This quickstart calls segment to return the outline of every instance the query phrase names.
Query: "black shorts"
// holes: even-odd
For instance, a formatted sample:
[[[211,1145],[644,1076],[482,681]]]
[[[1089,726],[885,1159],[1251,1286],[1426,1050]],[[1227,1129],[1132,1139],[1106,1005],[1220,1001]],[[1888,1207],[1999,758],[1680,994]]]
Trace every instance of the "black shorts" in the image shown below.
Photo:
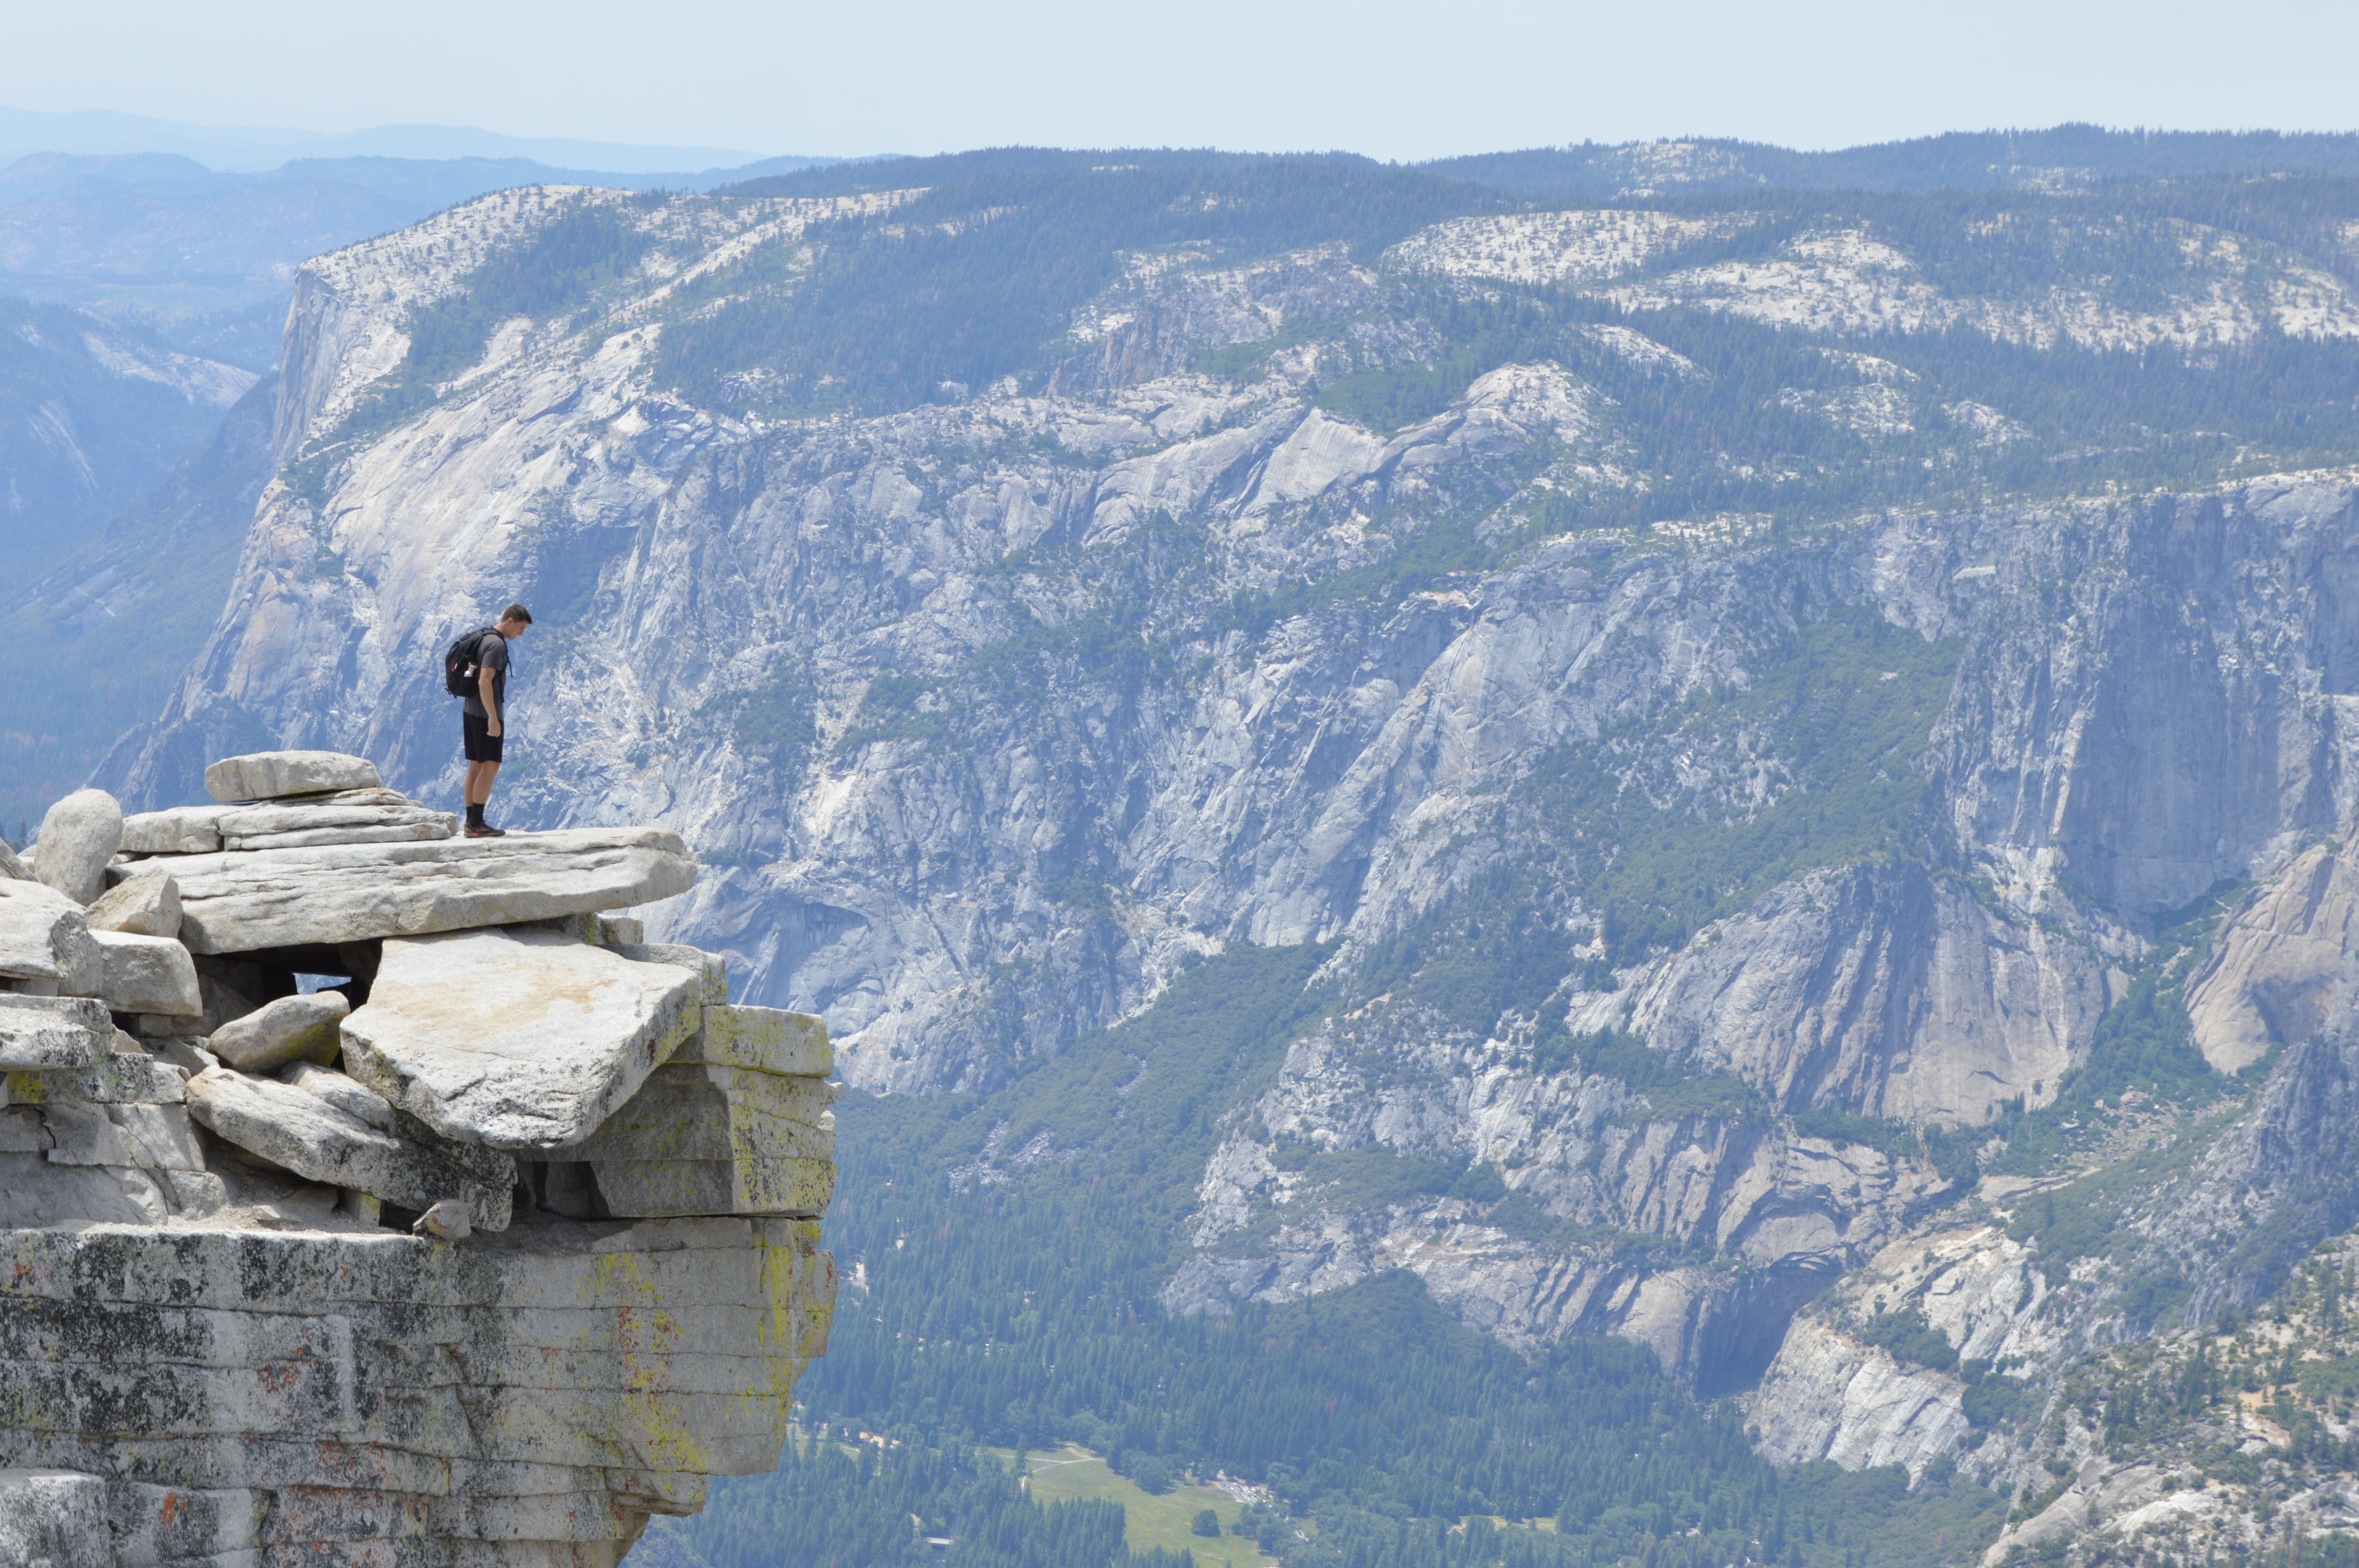
[[[470,762],[502,762],[504,735],[488,734],[488,718],[470,713],[462,713],[463,757]]]

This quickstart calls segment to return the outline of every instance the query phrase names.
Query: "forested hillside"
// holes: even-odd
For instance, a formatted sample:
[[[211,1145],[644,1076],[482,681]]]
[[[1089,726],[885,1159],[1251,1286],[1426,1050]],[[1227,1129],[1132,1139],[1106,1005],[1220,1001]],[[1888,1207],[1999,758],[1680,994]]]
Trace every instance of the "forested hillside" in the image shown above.
[[[863,1269],[845,1293],[829,1357],[802,1390],[805,1416],[819,1435],[890,1433],[908,1448],[814,1465],[742,1489],[681,1531],[720,1568],[812,1560],[893,1561],[905,1542],[838,1499],[859,1496],[885,1518],[921,1512],[930,1535],[965,1532],[1002,1505],[961,1466],[978,1444],[1038,1454],[1067,1441],[1089,1444],[1153,1491],[1184,1472],[1234,1474],[1266,1488],[1272,1502],[1248,1516],[1262,1551],[1299,1564],[1589,1564],[1649,1554],[1658,1563],[1931,1563],[1947,1534],[1988,1536],[2002,1503],[1945,1473],[1912,1493],[1897,1470],[1854,1476],[1825,1464],[1779,1470],[1752,1454],[1735,1407],[1689,1398],[1646,1351],[1612,1338],[1573,1337],[1530,1359],[1455,1323],[1408,1272],[1383,1273],[1330,1295],[1218,1316],[1169,1316],[1156,1297],[1176,1263],[1192,1180],[1220,1137],[1209,1108],[1234,1101],[1274,1079],[1286,1040],[1323,1000],[1302,989],[1324,951],[1243,949],[1180,978],[1142,1019],[1083,1041],[996,1097],[859,1098],[839,1122],[847,1158],[837,1235]],[[1371,1152],[1337,1169],[1360,1201],[1421,1193],[1497,1200],[1505,1191],[1490,1169]],[[1000,1173],[991,1153],[1038,1142],[1057,1154]]]

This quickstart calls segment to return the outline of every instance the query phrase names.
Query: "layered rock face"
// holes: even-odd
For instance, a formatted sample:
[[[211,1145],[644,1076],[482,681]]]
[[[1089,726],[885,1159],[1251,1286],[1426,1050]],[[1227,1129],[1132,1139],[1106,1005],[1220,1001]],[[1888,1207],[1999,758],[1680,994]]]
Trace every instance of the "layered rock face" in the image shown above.
[[[1339,414],[1321,362],[1421,363],[1408,325],[1371,319],[1409,274],[1610,281],[1674,236],[1654,216],[1441,228],[1374,258],[1325,246],[1237,265],[1198,253],[1134,257],[1041,382],[963,388],[888,416],[726,417],[661,382],[668,297],[764,249],[789,276],[812,203],[643,203],[626,217],[661,254],[563,319],[503,324],[476,364],[390,426],[356,415],[404,351],[405,310],[556,209],[538,197],[463,210],[309,268],[290,342],[279,458],[222,623],[159,722],[124,745],[103,775],[143,806],[180,800],[234,735],[368,753],[402,790],[455,798],[455,725],[434,676],[446,640],[514,596],[534,603],[548,633],[519,657],[512,810],[596,838],[576,875],[636,877],[619,821],[672,823],[712,868],[654,931],[728,952],[741,1000],[826,1015],[859,1084],[895,1092],[992,1088],[1029,1056],[1147,1004],[1179,967],[1233,944],[1333,944],[1321,979],[1341,1003],[1242,1104],[1225,1106],[1169,1307],[1212,1313],[1409,1269],[1463,1319],[1521,1346],[1599,1330],[1641,1338],[1696,1390],[1761,1385],[1756,1422],[1780,1456],[1922,1466],[1976,1440],[1961,1375],[1900,1360],[1869,1336],[1881,1308],[1922,1299],[1930,1332],[2042,1377],[2107,1333],[2106,1289],[2027,1264],[2003,1191],[1939,1172],[1913,1130],[1971,1127],[2051,1102],[2172,915],[2222,883],[2270,882],[2189,982],[2198,1043],[2223,1067],[2286,1054],[2240,1181],[2270,1188],[2341,1150],[2335,1055],[2302,1044],[2343,1006],[2348,872],[2322,841],[2359,806],[2359,593],[2349,471],[2241,481],[2198,493],[1865,511],[1782,532],[1745,515],[1590,528],[1631,492],[1632,418],[1603,365],[1684,379],[1701,367],[1649,336],[1660,278],[1549,362],[1498,365],[1440,413],[1384,431]],[[671,1168],[696,1206],[801,1202],[799,1145],[742,1156],[737,1118],[758,1105],[711,1024],[607,1108],[627,1073],[549,1120],[608,1119],[567,1161],[510,1106],[454,1087],[431,1056],[372,1066],[385,1032],[358,1010],[345,1061],[362,1086],[440,1136],[502,1124],[491,1148],[543,1163],[540,1202],[628,1193]],[[240,860],[224,820],[158,815],[154,833],[193,855],[179,892],[191,933],[276,920],[357,855],[443,912],[417,934],[344,927],[406,975],[466,927],[542,916],[431,842],[288,848]],[[1543,990],[1450,1002],[1387,954],[1473,952],[1521,920]],[[1661,883],[1696,875],[1726,895],[1647,940],[1614,938],[1612,878],[1649,835]],[[2173,1265],[2200,1300],[2245,1299],[2264,1270],[2226,1260],[2293,1189],[2251,1208],[2205,1189],[2218,1234]],[[1489,1170],[1497,1185],[1360,1196],[1318,1162],[1396,1159]],[[637,1111],[727,1101],[669,1155],[609,1150]],[[1903,380],[1863,358],[1864,385],[1821,411],[1872,436],[1907,412]],[[1811,708],[1857,701],[1889,744],[1832,769]],[[1789,257],[1788,294],[1866,264],[1847,243]],[[1727,865],[1728,835],[1799,803],[1755,871]],[[2031,1449],[1983,1440],[1980,1472],[2027,1479]],[[1794,1308],[1853,1271],[1861,1287],[1786,1333]],[[2311,1183],[2299,1229],[2329,1223],[2339,1185]],[[1266,348],[1249,377],[1204,368],[1250,344]],[[1647,1054],[1610,1071],[1592,1045],[1610,1035]],[[632,1026],[659,1043],[669,1001],[645,999]],[[1950,410],[2002,439],[1997,413]]]
[[[2342,476],[2264,482],[2214,496],[1869,517],[1788,543],[1702,524],[1625,552],[1624,536],[1568,535],[1396,603],[1307,593],[1303,612],[1243,630],[1222,610],[1379,563],[1406,546],[1402,524],[1516,530],[1542,496],[1614,492],[1616,410],[1566,366],[1511,363],[1477,379],[1450,411],[1384,437],[1314,406],[1318,354],[1280,351],[1259,380],[1232,383],[1187,369],[1195,354],[1363,310],[1382,274],[1327,248],[1241,267],[1145,263],[1073,324],[1073,353],[1038,397],[1007,386],[885,417],[736,422],[659,390],[651,373],[667,281],[795,235],[821,203],[674,204],[633,217],[670,259],[563,321],[509,324],[448,396],[393,429],[346,441],[354,398],[399,357],[404,308],[455,287],[453,268],[549,217],[549,200],[501,197],[310,265],[289,351],[279,455],[319,470],[266,495],[220,627],[159,723],[126,742],[103,773],[128,799],[178,800],[233,733],[365,752],[406,790],[455,795],[455,722],[433,675],[447,638],[516,594],[538,600],[554,639],[521,659],[513,808],[547,826],[663,819],[691,837],[716,868],[669,921],[732,956],[747,1000],[826,1013],[858,1082],[897,1089],[989,1086],[1016,1055],[1133,1010],[1190,956],[1221,941],[1379,943],[1499,863],[1498,795],[1558,752],[1762,677],[1788,631],[1844,605],[1960,651],[1933,772],[1954,858],[2000,895],[1973,908],[1962,882],[1864,879],[1831,921],[1790,900],[1755,933],[1776,1056],[1739,1069],[1814,1101],[1912,1118],[1967,1118],[2055,1076],[2104,1003],[2104,968],[2136,949],[2136,923],[2274,860],[2350,806],[2345,731],[2332,719],[2350,664]],[[1680,784],[1718,811],[1753,810],[1794,785],[1785,757],[1722,755]],[[1647,1008],[1685,1048],[1716,1031],[1703,998],[1737,959],[1652,978]],[[1647,363],[1669,351],[1615,326],[1596,351]]]
[[[1643,1097],[1603,1075],[1531,1073],[1508,1044],[1432,1039],[1427,1017],[1357,1017],[1323,1027],[1288,1050],[1277,1084],[1253,1102],[1251,1121],[1216,1152],[1202,1180],[1191,1238],[1201,1250],[1167,1283],[1162,1300],[1172,1311],[1226,1311],[1239,1299],[1283,1302],[1344,1286],[1389,1269],[1410,1270],[1463,1321],[1528,1351],[1571,1333],[1616,1333],[1648,1345],[1697,1390],[1712,1395],[1745,1385],[1775,1351],[1788,1314],[1854,1260],[1878,1251],[1942,1185],[1923,1163],[1732,1114],[1653,1114]],[[1439,1155],[1471,1135],[1477,1158],[1508,1169],[1525,1221],[1517,1225],[1493,1202],[1433,1193],[1340,1216],[1315,1203],[1319,1176],[1283,1151],[1403,1149]],[[1275,1217],[1269,1239],[1240,1253],[1230,1239]],[[1587,1237],[1557,1241],[1543,1214]],[[1629,1246],[1637,1238],[1661,1238],[1671,1246]]]
[[[1951,1457],[2020,1504],[1985,1562],[2097,1532],[2128,1535],[2157,1526],[2172,1550],[2252,1557],[2300,1532],[2346,1528],[2359,1497],[2340,1464],[2304,1471],[2284,1403],[2253,1396],[2185,1402],[2177,1419],[2134,1427],[2124,1417],[2136,1378],[2184,1379],[2236,1344],[2236,1313],[2267,1314],[2270,1351],[2300,1370],[2348,1357],[2340,1308],[2298,1305],[2304,1270],[2349,1270],[2359,1201],[2359,936],[2349,918],[2359,853],[2346,838],[2310,845],[2233,901],[2179,971],[2190,1052],[2244,1080],[2188,1111],[2134,1089],[2117,1093],[2083,1130],[2095,1136],[2043,1162],[2046,1171],[1984,1174],[1964,1201],[1903,1227],[1794,1323],[1745,1406],[1771,1458],[1924,1466]],[[2321,1401],[2300,1417],[2347,1441],[2359,1426]],[[2231,1450],[2256,1462],[2251,1475],[2200,1476]]]
[[[697,870],[673,834],[629,829],[473,841],[385,789],[359,758],[277,752],[227,760],[212,770],[218,793],[309,791],[128,819],[95,791],[60,803],[20,871],[0,881],[0,1557],[67,1568],[120,1564],[615,1564],[653,1514],[695,1512],[708,1479],[775,1465],[801,1366],[823,1351],[836,1284],[817,1224],[833,1186],[832,1057],[818,1019],[728,1004],[722,963],[691,948],[646,946],[638,919],[606,913],[678,895]],[[257,813],[302,840],[286,848],[222,849]],[[93,927],[111,901],[155,928],[135,937]],[[115,886],[86,907],[32,874]],[[440,831],[384,838],[386,811]]]

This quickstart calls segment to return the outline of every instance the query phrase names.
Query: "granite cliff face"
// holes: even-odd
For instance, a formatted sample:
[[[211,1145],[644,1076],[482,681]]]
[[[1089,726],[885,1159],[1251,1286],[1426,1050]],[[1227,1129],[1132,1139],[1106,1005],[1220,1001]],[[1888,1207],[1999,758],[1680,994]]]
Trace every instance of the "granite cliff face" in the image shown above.
[[[2346,1465],[2313,1451],[2320,1440],[2350,1438],[2349,1412],[2321,1379],[2351,1354],[2339,1308],[2321,1281],[2351,1272],[2349,1230],[2359,1212],[2352,1169],[2350,964],[2339,895],[2352,873],[2349,850],[2334,840],[2310,848],[2234,899],[2206,940],[2175,965],[2194,1054],[2242,1072],[2242,1093],[2174,1108],[2136,1088],[2096,1098],[2074,1141],[1984,1175],[1967,1203],[1906,1228],[1797,1321],[1747,1404],[1771,1456],[1924,1465],[1954,1458],[2016,1497],[2018,1506],[1987,1562],[2021,1549],[2059,1551],[2086,1532],[2180,1552],[2257,1552],[2299,1532],[2348,1528],[2354,1501]]]
[[[484,843],[453,838],[454,819],[403,802],[363,759],[310,751],[223,760],[207,771],[219,805],[128,816],[95,790],[60,802],[28,858],[0,857],[0,1557],[59,1568],[288,1563],[616,1564],[654,1515],[696,1512],[709,1478],[775,1466],[799,1373],[825,1346],[836,1280],[817,1232],[834,1182],[831,1065],[819,1020],[728,1004],[721,959],[643,940],[638,920],[597,914],[677,895],[696,868],[670,832],[580,832]]]
[[[1439,856],[1430,825],[1479,839],[1486,793],[1551,749],[1751,676],[1787,630],[1843,604],[1960,649],[1957,680],[1933,743],[1957,854],[2001,894],[1986,917],[1959,907],[1956,884],[1882,881],[1810,942],[1870,950],[1940,933],[1935,983],[2006,1000],[2007,1093],[2060,1063],[2103,999],[2102,966],[2016,927],[2053,906],[2099,935],[2171,907],[2331,827],[2347,800],[2332,700],[2343,679],[2342,482],[2280,482],[2220,495],[1867,520],[1790,545],[1713,534],[1637,555],[1575,535],[1396,605],[1328,604],[1251,635],[1218,625],[1231,599],[1381,557],[1399,542],[1371,519],[1411,504],[1480,524],[1512,517],[1540,486],[1612,483],[1595,396],[1557,366],[1509,367],[1478,380],[1456,410],[1384,439],[1302,402],[1309,369],[1238,386],[1181,373],[1083,396],[988,395],[885,418],[768,427],[717,417],[649,388],[652,329],[511,323],[454,395],[385,436],[338,444],[356,389],[399,357],[398,308],[466,262],[402,258],[451,247],[401,236],[315,265],[300,289],[279,425],[282,460],[317,443],[334,479],[320,494],[283,481],[266,501],[221,630],[162,723],[110,766],[136,795],[179,796],[195,735],[250,724],[293,740],[351,741],[419,787],[452,770],[429,649],[511,589],[553,605],[523,722],[530,811],[548,821],[664,814],[734,865],[698,893],[700,930],[754,935],[738,953],[749,995],[827,1009],[863,1081],[916,1087],[984,1073],[996,1039],[973,976],[1010,954],[1083,999],[1062,1028],[1115,1015],[1153,992],[1153,976],[1201,940],[1375,940],[1430,908],[1500,853],[1478,842]],[[1365,289],[1340,257],[1295,257],[1296,309],[1346,313]],[[1084,930],[1042,900],[1075,875],[1120,892],[1122,914]],[[1684,955],[1644,980],[1649,1012],[1712,982]],[[1774,800],[1786,782],[1731,752],[1709,788]],[[494,239],[532,205],[503,196],[438,220]],[[1209,332],[1199,297],[1256,281],[1182,276],[1174,333]],[[1978,1114],[1964,1083],[1893,1099],[1896,1115]],[[1828,1062],[1830,1098],[1875,1110],[1894,1090]],[[747,709],[809,726],[785,751]],[[959,756],[922,743],[955,724]],[[804,220],[755,211],[745,231]]]
[[[282,367],[278,460],[222,622],[164,716],[119,749],[102,777],[138,804],[171,805],[234,735],[364,753],[420,799],[457,795],[439,648],[511,596],[534,604],[502,807],[543,827],[672,824],[707,869],[656,925],[727,955],[738,1001],[824,1015],[852,1083],[880,1091],[990,1090],[1023,1060],[1148,1005],[1170,975],[1223,945],[1323,943],[1334,1005],[1225,1125],[1166,1305],[1215,1312],[1408,1268],[1464,1320],[1523,1346],[1601,1329],[1644,1339],[1700,1391],[1759,1385],[1756,1424],[1779,1455],[1922,1465],[1966,1451],[1965,1382],[1849,1335],[1909,1299],[1959,1358],[2056,1368],[2101,1340],[2102,1300],[2034,1266],[2003,1181],[1963,1162],[1913,1130],[2010,1127],[2050,1104],[2187,908],[2223,884],[2267,883],[2176,988],[2212,1063],[2234,1069],[2285,1047],[2234,1138],[2242,1180],[2295,1190],[2332,1149],[2346,871],[2323,843],[2354,812],[2359,633],[2352,475],[2327,470],[2144,493],[1856,510],[1806,524],[1729,512],[1632,530],[1550,521],[1636,497],[1631,380],[1704,374],[1647,329],[1709,284],[1666,246],[1738,241],[1658,220],[1441,225],[1378,255],[1321,246],[1232,264],[1201,250],[1136,257],[1072,323],[1051,369],[881,416],[726,414],[667,388],[660,351],[766,254],[791,288],[830,222],[889,216],[916,194],[720,203],[551,191],[487,200],[306,269]],[[1384,430],[1333,407],[1338,379],[1437,354],[1418,323],[1371,308],[1405,278],[1526,276],[1613,289],[1625,316],[1473,375],[1444,410]],[[503,243],[586,206],[645,242],[633,268],[561,311],[495,325],[481,360],[403,412],[383,400],[419,309]],[[1899,262],[1770,235],[1778,265],[1717,309],[1784,319]],[[2218,1233],[2174,1265],[2205,1300],[2248,1299],[2269,1270],[2228,1262],[2258,1211],[2222,1195]],[[1859,386],[1804,413],[1898,440],[1915,373],[1856,354]],[[1903,278],[1930,321],[2038,342],[2073,335],[2086,301],[2026,325]],[[1343,1181],[1344,1159],[1484,1173],[1462,1184]],[[1964,449],[2007,439],[2002,414],[1946,414]],[[2310,1195],[2303,1247],[2349,1217]],[[1843,1307],[1788,1314],[1851,1270]],[[2104,331],[2167,340],[2169,313]],[[1509,955],[1452,981],[1451,953]]]

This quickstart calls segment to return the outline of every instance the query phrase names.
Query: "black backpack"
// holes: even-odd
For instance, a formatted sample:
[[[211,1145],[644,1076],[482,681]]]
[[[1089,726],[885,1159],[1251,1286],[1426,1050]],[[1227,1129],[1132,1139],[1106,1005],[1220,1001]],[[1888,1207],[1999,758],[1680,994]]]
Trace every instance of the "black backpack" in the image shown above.
[[[443,656],[445,692],[453,697],[464,697],[477,692],[479,675],[478,654],[484,635],[496,634],[496,628],[486,625],[462,635],[451,644]]]

